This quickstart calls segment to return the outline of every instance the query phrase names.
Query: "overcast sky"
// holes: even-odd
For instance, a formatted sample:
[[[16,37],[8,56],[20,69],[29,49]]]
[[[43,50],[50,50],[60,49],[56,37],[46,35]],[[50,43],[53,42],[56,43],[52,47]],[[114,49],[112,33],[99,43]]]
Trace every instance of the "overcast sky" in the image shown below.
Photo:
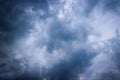
[[[120,40],[120,0],[0,0],[0,80],[120,80]]]

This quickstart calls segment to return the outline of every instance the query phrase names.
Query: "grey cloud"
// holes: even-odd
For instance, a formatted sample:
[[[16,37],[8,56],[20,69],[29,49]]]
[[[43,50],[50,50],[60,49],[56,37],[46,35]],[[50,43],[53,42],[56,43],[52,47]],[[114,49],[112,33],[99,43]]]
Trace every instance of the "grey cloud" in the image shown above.
[[[119,52],[120,43],[119,39],[114,38],[107,42],[111,44],[109,47],[104,46],[103,49],[97,45],[102,42],[89,42],[89,36],[93,35],[92,37],[94,40],[94,34],[96,35],[94,31],[94,27],[91,26],[90,20],[92,20],[89,15],[92,15],[95,8],[99,6],[106,12],[111,13],[110,11],[115,12],[115,13],[119,11],[119,0],[108,0],[110,1],[104,0],[101,1],[97,0],[84,0],[86,1],[80,0],[86,3],[81,5],[78,0],[76,4],[74,1],[69,2],[70,0],[66,1],[46,0],[20,0],[18,1],[14,0],[8,1],[10,0],[1,0],[0,3],[1,18],[0,19],[0,56],[2,59],[0,62],[0,79],[5,80],[3,79],[12,80],[49,80],[78,80],[82,79],[81,76],[85,77],[85,79],[90,80],[96,79],[104,80],[109,79],[109,80],[113,79],[117,80],[120,79],[119,74],[120,74],[119,67],[120,69],[119,60]],[[58,15],[60,13],[60,9],[62,17],[59,18]],[[107,51],[105,50],[110,48],[113,52]],[[50,6],[52,6],[54,10],[50,11]],[[65,7],[66,4],[67,10]],[[83,11],[79,9],[83,9]],[[17,59],[16,57],[17,54]]]
[[[114,80],[112,79],[118,80],[120,79],[119,74],[120,76],[120,72],[119,67],[120,69],[119,62],[119,54],[120,52],[118,48],[120,47],[119,38],[118,36],[105,42],[102,44],[105,44],[105,46],[104,46],[102,51],[94,58],[93,59],[91,65],[86,71],[84,75],[85,80],[87,79],[92,80],[104,80],[108,79],[109,80]]]
[[[64,80],[69,79],[67,80],[77,79],[78,80],[79,76],[78,74],[82,73],[83,71],[84,73],[85,68],[90,65],[88,64],[91,62],[89,62],[93,56],[88,55],[91,54],[91,53],[85,50],[80,50],[78,51],[74,51],[76,52],[70,51],[66,53],[70,56],[70,57],[69,61],[64,61],[59,64],[54,66],[53,69],[52,68],[50,72],[49,70],[48,78],[51,80],[62,80],[60,79]]]
[[[118,0],[106,0],[102,2],[104,3],[104,9],[107,10],[113,11],[114,13],[119,14],[120,12],[119,8],[120,10],[120,1]]]

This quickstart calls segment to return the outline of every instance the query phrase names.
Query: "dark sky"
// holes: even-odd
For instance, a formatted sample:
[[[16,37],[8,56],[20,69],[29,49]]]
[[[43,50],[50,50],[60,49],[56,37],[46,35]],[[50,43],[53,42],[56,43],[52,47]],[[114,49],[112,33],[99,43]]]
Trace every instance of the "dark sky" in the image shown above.
[[[0,80],[120,80],[120,40],[120,0],[0,0]]]

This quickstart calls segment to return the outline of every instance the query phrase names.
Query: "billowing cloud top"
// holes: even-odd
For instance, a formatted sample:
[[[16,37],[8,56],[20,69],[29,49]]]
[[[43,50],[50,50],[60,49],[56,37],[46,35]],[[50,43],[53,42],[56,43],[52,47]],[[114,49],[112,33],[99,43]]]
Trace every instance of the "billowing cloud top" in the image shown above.
[[[119,33],[120,27],[120,0],[0,0],[0,58],[0,80],[120,80],[120,52],[119,47],[120,49],[120,31]]]

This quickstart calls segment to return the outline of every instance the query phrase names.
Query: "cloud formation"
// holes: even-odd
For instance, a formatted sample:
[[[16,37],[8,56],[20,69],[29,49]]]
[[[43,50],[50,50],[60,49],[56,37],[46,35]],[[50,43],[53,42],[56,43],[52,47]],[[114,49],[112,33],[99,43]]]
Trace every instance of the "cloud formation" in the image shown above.
[[[19,1],[14,0],[8,1],[10,0],[0,0],[0,13],[1,11],[0,20],[0,58],[1,56],[0,65],[0,79],[4,80],[63,80],[114,80],[120,80],[119,74],[120,75],[119,55],[120,51],[119,52],[120,42],[119,35],[120,17],[119,12],[120,14],[120,5],[119,7],[120,1],[118,0],[78,0],[21,0],[17,0]]]

